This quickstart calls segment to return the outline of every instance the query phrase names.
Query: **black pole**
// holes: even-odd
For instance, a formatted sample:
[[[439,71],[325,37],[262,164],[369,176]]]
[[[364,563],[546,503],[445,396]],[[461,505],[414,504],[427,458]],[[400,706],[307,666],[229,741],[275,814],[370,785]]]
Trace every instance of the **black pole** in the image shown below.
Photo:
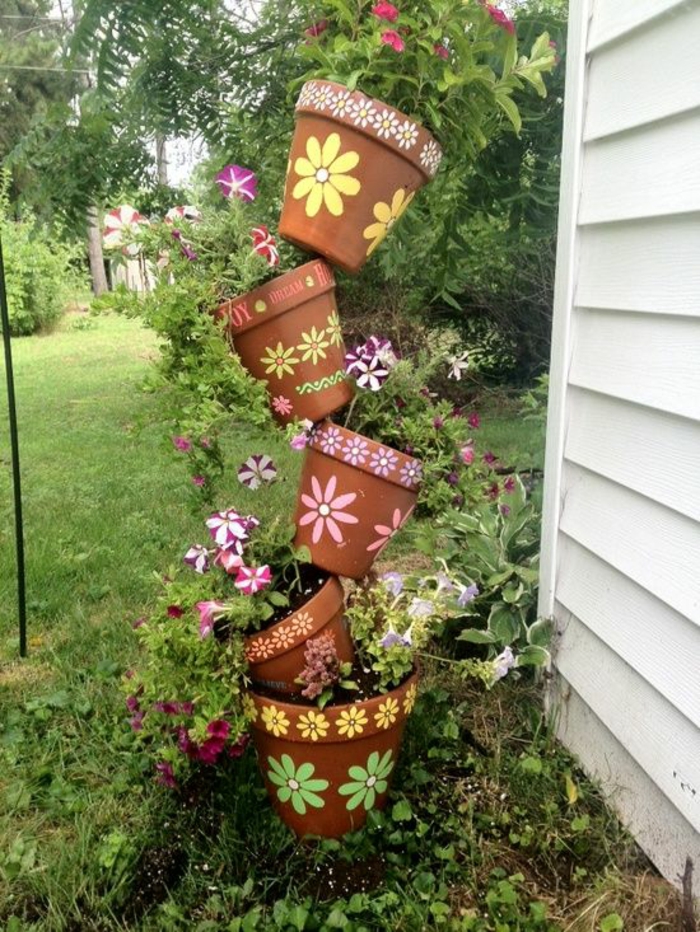
[[[10,334],[10,326],[5,284],[5,275],[2,248],[2,239],[0,235],[0,326],[3,334],[8,402],[13,478],[15,513],[15,529],[17,564],[18,603],[19,619],[19,648],[21,657],[27,657],[26,621],[26,594],[23,527],[19,447]]]

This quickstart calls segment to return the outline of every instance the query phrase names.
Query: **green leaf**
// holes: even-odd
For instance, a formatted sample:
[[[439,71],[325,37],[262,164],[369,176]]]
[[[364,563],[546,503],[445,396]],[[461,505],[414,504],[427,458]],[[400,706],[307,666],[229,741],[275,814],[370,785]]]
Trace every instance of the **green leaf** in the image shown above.
[[[496,642],[496,638],[491,632],[472,629],[464,629],[456,638],[456,640],[477,644],[492,644]]]
[[[517,639],[520,632],[520,627],[519,618],[513,610],[502,603],[496,603],[492,607],[488,622],[488,629],[494,637],[494,639],[504,645],[512,644]]]
[[[397,802],[392,809],[392,820],[400,822],[409,821],[414,816],[410,805],[408,801],[404,799]]]
[[[621,932],[624,928],[624,921],[618,913],[611,913],[602,919],[599,928],[601,932]]]
[[[497,93],[496,97],[496,101],[498,105],[504,112],[513,126],[516,133],[519,137],[522,127],[522,120],[517,106],[512,98],[503,93]]]

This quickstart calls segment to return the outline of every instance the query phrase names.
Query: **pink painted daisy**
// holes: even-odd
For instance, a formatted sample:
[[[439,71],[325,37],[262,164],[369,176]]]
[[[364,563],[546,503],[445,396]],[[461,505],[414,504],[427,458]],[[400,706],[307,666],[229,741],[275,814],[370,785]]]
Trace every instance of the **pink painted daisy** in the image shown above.
[[[368,445],[367,441],[359,437],[353,437],[348,440],[342,452],[344,461],[349,463],[354,466],[365,464],[368,454]]]
[[[282,395],[272,398],[272,406],[275,412],[283,416],[285,416],[291,413],[293,409],[292,403],[289,399]]]
[[[269,456],[262,454],[254,454],[240,466],[237,473],[239,481],[252,490],[259,488],[261,484],[273,482],[277,476],[277,469]]]
[[[413,510],[412,506],[403,517],[399,508],[394,509],[391,521],[391,526],[382,524],[378,524],[374,526],[375,532],[379,535],[377,539],[367,547],[367,551],[372,552],[382,550],[408,519]]]
[[[422,463],[418,460],[412,460],[412,461],[404,465],[400,474],[400,480],[402,484],[408,487],[414,486],[421,482],[422,474]]]
[[[257,568],[243,566],[239,568],[234,584],[240,591],[246,595],[252,595],[267,587],[270,583],[272,577],[269,565],[264,565]]]
[[[257,179],[254,173],[250,170],[237,165],[230,164],[217,174],[215,179],[220,188],[222,195],[227,198],[236,197],[244,201],[253,201],[257,194]]]
[[[331,426],[318,434],[316,442],[327,455],[332,455],[338,452],[342,444],[342,437],[338,428]]]
[[[390,472],[394,470],[398,462],[398,455],[391,450],[392,449],[381,447],[371,455],[370,467],[376,475],[387,477]]]
[[[314,544],[318,543],[326,529],[333,540],[337,543],[343,542],[343,536],[337,522],[344,524],[358,524],[358,518],[342,510],[354,502],[357,497],[356,493],[348,493],[335,497],[337,478],[333,475],[329,480],[324,492],[316,476],[311,478],[313,496],[302,494],[302,503],[310,509],[301,517],[299,523],[302,527],[314,522],[312,540]]]

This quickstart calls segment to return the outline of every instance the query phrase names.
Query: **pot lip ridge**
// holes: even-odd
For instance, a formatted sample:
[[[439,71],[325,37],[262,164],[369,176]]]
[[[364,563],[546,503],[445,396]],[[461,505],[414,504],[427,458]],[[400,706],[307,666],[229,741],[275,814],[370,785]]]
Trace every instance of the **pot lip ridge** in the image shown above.
[[[332,267],[323,257],[316,257],[288,271],[274,277],[251,291],[231,298],[219,304],[214,313],[218,319],[232,319],[233,312],[241,310],[247,319],[235,326],[235,331],[231,325],[228,330],[234,339],[243,334],[286,313],[313,298],[335,289],[336,282]],[[268,306],[266,299],[277,292],[294,285],[299,279],[303,279],[315,272],[314,285],[292,293],[286,296],[282,295],[276,303]],[[262,302],[265,306],[263,311],[255,311],[256,302]]]
[[[285,629],[303,612],[314,611],[308,607],[315,603],[318,617],[313,619],[313,627],[309,633],[299,636],[285,648],[267,657],[256,660],[246,658],[250,668],[259,667],[270,661],[280,659],[303,644],[340,611],[344,609],[344,590],[337,576],[331,574],[313,595],[294,610],[268,628],[245,637],[244,644],[246,655],[256,644],[263,643],[274,638],[275,633]],[[339,604],[337,609],[332,616],[326,617],[327,613],[323,609],[319,611],[318,606],[327,601],[332,604],[337,600]]]
[[[327,417],[316,425],[308,444],[307,449],[349,467],[360,471],[370,476],[390,483],[408,492],[417,493],[421,484],[420,480],[408,484],[400,479],[400,473],[403,468],[414,463],[423,464],[419,458],[402,452],[386,444],[371,439],[357,432],[337,424]],[[372,471],[367,462],[354,464],[343,458],[343,449],[336,452],[329,452],[323,449],[323,443],[324,433],[330,428],[337,430],[345,441],[355,438],[359,438],[367,445],[369,454],[376,453],[380,450],[388,450],[398,458],[397,466],[386,476],[380,475]]]
[[[403,112],[379,99],[370,97],[359,89],[350,92],[345,85],[327,79],[311,79],[302,86],[294,112],[323,118],[347,127],[380,144],[396,155],[410,162],[429,181],[436,176],[443,154],[442,148],[431,132],[420,123]],[[372,124],[363,126],[353,120],[352,111],[341,114],[332,112],[333,103],[319,103],[317,96],[321,88],[330,88],[334,95],[345,93],[350,106],[357,106],[361,100],[371,105],[375,110],[388,111],[401,122],[411,124],[411,128],[417,130],[415,143],[406,148],[397,143],[395,135],[388,137],[380,136]]]
[[[402,725],[411,713],[417,691],[420,672],[416,666],[400,686],[370,698],[340,705],[327,705],[321,711],[315,703],[291,703],[280,699],[260,696],[252,686],[247,693],[253,701],[257,714],[249,727],[272,739],[274,733],[264,722],[262,712],[265,707],[274,707],[277,713],[283,713],[289,720],[288,729],[279,736],[280,741],[318,746],[324,746],[354,742],[380,734],[385,734]],[[350,718],[350,709],[360,710],[366,714],[366,721],[361,729],[357,729],[357,734],[350,737],[340,734],[317,735],[316,739],[304,738],[301,733],[304,726],[299,720],[310,712],[315,712],[329,720],[328,725]],[[390,700],[396,703],[395,718],[388,727],[377,723],[377,714],[381,717],[380,706]],[[411,702],[407,703],[409,690],[412,694]]]

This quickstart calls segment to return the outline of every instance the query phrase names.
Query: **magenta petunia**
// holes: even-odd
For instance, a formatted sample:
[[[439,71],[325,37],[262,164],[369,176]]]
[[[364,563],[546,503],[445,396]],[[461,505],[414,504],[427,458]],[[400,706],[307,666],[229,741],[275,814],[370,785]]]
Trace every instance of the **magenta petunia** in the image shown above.
[[[190,566],[199,574],[205,574],[209,569],[209,552],[203,545],[195,544],[188,550],[184,556],[183,561],[186,565]]]
[[[234,164],[230,164],[217,174],[215,179],[220,188],[222,195],[227,198],[236,197],[244,201],[253,201],[257,195],[257,179],[254,173],[250,170]]]
[[[214,720],[208,724],[206,730],[208,735],[224,740],[227,740],[230,730],[230,724],[224,720]]]
[[[480,418],[478,412],[471,412],[467,420],[468,425],[473,429],[478,429],[480,426]]]
[[[473,463],[475,455],[474,448],[472,445],[468,444],[461,448],[460,453],[460,457],[463,463],[467,465],[471,465]]]
[[[250,740],[250,734],[245,733],[239,737],[237,741],[230,746],[228,751],[229,757],[236,759],[242,756]]]
[[[386,45],[389,45],[395,52],[402,53],[405,49],[405,42],[396,30],[387,30],[381,33],[381,42]]]
[[[512,494],[515,490],[516,486],[515,478],[513,476],[509,476],[505,478],[503,484],[503,488],[504,492],[508,494]]]
[[[246,517],[241,515],[233,509],[229,509],[213,514],[207,519],[205,523],[209,530],[212,537],[220,549],[232,549],[242,552],[242,544],[248,540],[250,527],[257,526],[258,521],[250,516]]]
[[[447,60],[449,57],[449,50],[444,44],[440,43],[435,43],[433,47],[435,54],[443,60]]]
[[[250,489],[254,490],[260,487],[263,483],[267,484],[273,482],[277,476],[277,469],[270,457],[264,454],[254,454],[240,466],[237,473],[239,481]]]
[[[176,788],[177,786],[172,765],[168,762],[162,761],[157,763],[155,768],[158,773],[157,782],[162,785],[172,789]]]
[[[490,451],[487,451],[483,456],[483,461],[488,465],[492,465],[497,461],[497,457]]]
[[[380,0],[382,1],[371,8],[371,13],[378,18],[390,22],[395,22],[399,15],[399,10],[392,4],[384,0]]]
[[[214,622],[226,612],[227,608],[226,604],[222,602],[214,600],[198,602],[196,607],[200,615],[200,625],[199,630],[200,638],[205,638],[213,632]]]
[[[206,478],[201,475],[194,475],[191,480],[193,484],[197,487],[201,487],[205,486],[206,482]]]
[[[270,584],[272,577],[271,570],[267,564],[257,568],[251,567],[241,566],[238,571],[234,584],[244,595],[253,595],[265,588]]]
[[[326,31],[329,25],[329,21],[326,19],[322,19],[303,31],[305,35],[311,38],[316,38]]]
[[[210,737],[203,742],[199,748],[197,754],[197,759],[206,765],[214,765],[217,761],[224,749],[225,742],[219,738],[215,737]]]
[[[167,613],[168,617],[177,619],[182,617],[184,614],[184,610],[180,606],[172,604],[167,607]]]
[[[515,24],[505,12],[486,2],[485,7],[488,13],[494,22],[511,34],[515,34]]]
[[[192,449],[192,445],[190,441],[186,438],[181,436],[176,436],[172,438],[173,444],[178,451],[184,452],[188,452]]]

